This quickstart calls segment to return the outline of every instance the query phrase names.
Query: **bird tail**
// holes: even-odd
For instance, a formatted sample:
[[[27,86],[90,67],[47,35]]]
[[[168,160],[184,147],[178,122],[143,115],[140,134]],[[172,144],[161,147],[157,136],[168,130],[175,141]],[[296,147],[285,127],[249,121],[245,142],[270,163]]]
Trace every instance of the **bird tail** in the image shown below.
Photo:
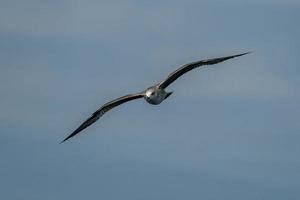
[[[166,99],[174,92],[168,92],[165,98],[163,99]]]

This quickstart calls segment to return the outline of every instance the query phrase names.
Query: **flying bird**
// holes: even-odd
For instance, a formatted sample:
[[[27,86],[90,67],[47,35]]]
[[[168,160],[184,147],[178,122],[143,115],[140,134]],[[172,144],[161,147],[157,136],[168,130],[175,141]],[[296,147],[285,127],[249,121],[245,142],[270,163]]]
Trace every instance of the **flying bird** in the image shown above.
[[[165,89],[172,83],[185,73],[201,66],[209,65],[213,65],[233,58],[245,55],[252,52],[245,52],[247,53],[238,54],[230,56],[216,58],[210,59],[206,59],[186,64],[181,67],[170,74],[166,79],[159,83],[155,85],[150,87],[143,91],[135,94],[131,94],[124,96],[120,97],[105,104],[96,111],[74,131],[61,142],[62,143],[74,136],[95,122],[103,115],[108,111],[115,107],[132,100],[143,98],[150,104],[155,105],[159,104],[170,96],[174,92],[166,92]]]

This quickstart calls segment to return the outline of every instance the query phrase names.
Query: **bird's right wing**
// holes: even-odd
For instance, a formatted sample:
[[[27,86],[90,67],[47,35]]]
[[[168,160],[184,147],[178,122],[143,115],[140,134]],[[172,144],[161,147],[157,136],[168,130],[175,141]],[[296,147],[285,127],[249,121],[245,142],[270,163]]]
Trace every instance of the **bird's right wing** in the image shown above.
[[[95,122],[105,113],[111,109],[124,103],[132,100],[144,97],[144,93],[139,93],[135,94],[132,94],[121,97],[109,102],[105,104],[95,112],[85,121],[73,132],[60,143],[62,143],[74,136]]]
[[[211,59],[207,59],[194,62],[184,65],[172,73],[163,81],[159,84],[159,87],[163,89],[164,89],[181,76],[187,72],[198,67],[205,65],[211,65],[219,63],[224,61],[230,59],[248,54],[251,52],[246,52],[248,53],[244,53],[230,56],[224,57],[215,58]]]

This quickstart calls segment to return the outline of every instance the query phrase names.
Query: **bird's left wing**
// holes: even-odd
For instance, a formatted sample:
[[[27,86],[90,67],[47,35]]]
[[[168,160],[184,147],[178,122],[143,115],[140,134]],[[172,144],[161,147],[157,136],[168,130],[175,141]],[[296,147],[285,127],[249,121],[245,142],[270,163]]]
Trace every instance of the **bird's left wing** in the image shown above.
[[[138,93],[136,94],[132,94],[124,96],[121,97],[109,102],[105,104],[95,112],[85,121],[73,132],[60,143],[62,143],[74,136],[95,122],[105,113],[111,109],[124,103],[132,100],[144,97],[144,93]]]
[[[215,58],[211,59],[207,59],[194,62],[184,65],[172,73],[163,81],[159,84],[159,87],[163,89],[164,89],[181,76],[189,71],[190,71],[198,67],[205,65],[211,65],[215,64],[237,57],[245,55],[250,53],[252,52],[248,52],[246,53],[238,54],[230,56]]]

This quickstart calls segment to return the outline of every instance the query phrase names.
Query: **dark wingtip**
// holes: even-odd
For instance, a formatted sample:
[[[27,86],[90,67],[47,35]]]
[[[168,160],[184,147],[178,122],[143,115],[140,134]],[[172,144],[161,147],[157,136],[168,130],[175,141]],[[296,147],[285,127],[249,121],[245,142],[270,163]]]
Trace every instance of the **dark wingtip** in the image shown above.
[[[234,57],[237,57],[245,55],[252,53],[253,53],[253,51],[250,51],[240,54],[235,55]]]
[[[68,137],[61,141],[59,144],[62,144],[63,143],[71,137],[69,135]]]
[[[63,139],[65,140],[62,140],[59,144],[65,143],[64,142],[68,139]]]
[[[58,144],[61,144],[63,143],[72,137],[74,136],[82,130],[78,128],[79,129],[77,129],[67,137]]]

